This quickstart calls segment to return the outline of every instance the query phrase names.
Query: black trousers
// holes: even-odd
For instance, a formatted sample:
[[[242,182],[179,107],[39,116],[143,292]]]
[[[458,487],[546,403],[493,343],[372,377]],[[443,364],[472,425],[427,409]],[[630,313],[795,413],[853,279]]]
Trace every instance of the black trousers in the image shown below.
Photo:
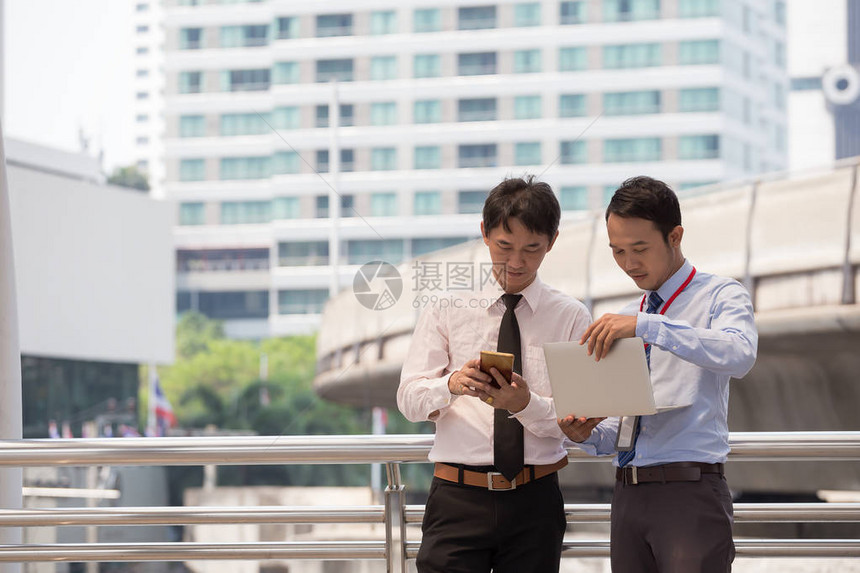
[[[611,525],[611,564],[613,573],[729,573],[735,554],[735,549],[732,535],[733,509],[731,496],[725,478],[717,474],[703,474],[700,482],[649,483],[632,485],[616,482],[612,504]]]
[[[423,537],[417,560],[418,573],[479,573],[492,571],[496,573],[550,573],[558,571],[566,522],[557,474],[552,474],[513,490],[496,492],[471,486],[461,485],[434,478],[431,486],[422,527]]]

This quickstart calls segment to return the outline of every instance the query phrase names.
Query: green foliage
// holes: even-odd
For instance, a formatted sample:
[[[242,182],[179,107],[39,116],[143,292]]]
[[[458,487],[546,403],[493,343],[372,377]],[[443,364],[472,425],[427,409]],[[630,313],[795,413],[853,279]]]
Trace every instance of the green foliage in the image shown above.
[[[119,167],[114,170],[112,174],[108,177],[107,182],[110,184],[142,191],[149,191],[150,187],[146,176],[138,170],[134,165],[125,167]]]

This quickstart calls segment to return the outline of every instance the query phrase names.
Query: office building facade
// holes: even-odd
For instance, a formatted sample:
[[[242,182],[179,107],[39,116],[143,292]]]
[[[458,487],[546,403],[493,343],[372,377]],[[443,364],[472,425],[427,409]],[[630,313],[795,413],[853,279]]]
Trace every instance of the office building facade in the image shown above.
[[[602,207],[623,178],[642,173],[660,177],[680,190],[786,168],[785,2],[740,0],[425,1],[393,0],[305,2],[277,0],[255,2],[172,0],[164,6],[164,193],[176,205],[177,311],[194,309],[223,320],[230,335],[253,337],[314,331],[336,275],[339,287],[351,287],[358,265],[375,259],[395,263],[479,236],[479,214],[486,192],[506,176],[534,173],[554,186],[568,219]]]

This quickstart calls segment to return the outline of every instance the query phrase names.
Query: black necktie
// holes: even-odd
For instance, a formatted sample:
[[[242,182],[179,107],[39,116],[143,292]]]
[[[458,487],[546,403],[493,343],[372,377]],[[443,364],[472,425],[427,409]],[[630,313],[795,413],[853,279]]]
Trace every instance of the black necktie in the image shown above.
[[[496,468],[507,480],[512,481],[522,469],[524,464],[524,446],[523,427],[519,421],[511,417],[507,410],[497,408],[494,412],[494,464]],[[514,355],[514,372],[522,376],[521,344],[519,327],[514,310],[523,295],[517,294],[504,294],[502,298],[506,307],[500,326],[497,348],[498,352],[510,353]]]

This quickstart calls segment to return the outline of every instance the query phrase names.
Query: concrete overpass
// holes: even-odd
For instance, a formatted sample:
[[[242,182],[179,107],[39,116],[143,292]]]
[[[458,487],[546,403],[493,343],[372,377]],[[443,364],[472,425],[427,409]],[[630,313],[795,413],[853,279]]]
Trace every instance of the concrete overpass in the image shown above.
[[[747,285],[753,296],[760,335],[759,358],[753,370],[744,380],[731,382],[730,429],[736,431],[860,430],[860,305],[856,299],[860,286],[860,202],[857,197],[857,159],[820,171],[766,178],[738,186],[715,188],[682,200],[685,255],[701,270],[736,278]],[[441,294],[425,281],[428,268],[443,270],[465,265],[477,269],[489,261],[483,242],[477,241],[427,255],[398,267],[403,289],[396,303],[384,310],[372,310],[362,305],[351,290],[342,293],[327,304],[318,340],[317,392],[327,399],[359,405],[395,407],[395,390],[418,310],[429,296]],[[586,302],[595,316],[618,309],[637,294],[635,286],[615,265],[609,249],[602,213],[591,213],[563,224],[558,241],[541,268],[542,280]],[[808,491],[820,488],[860,489],[860,469],[855,465],[824,472],[814,466],[769,464],[766,472],[755,464],[743,464],[732,470],[732,484],[748,490]],[[580,477],[576,481],[605,483],[603,463]],[[377,292],[385,285],[377,280],[370,291]]]

